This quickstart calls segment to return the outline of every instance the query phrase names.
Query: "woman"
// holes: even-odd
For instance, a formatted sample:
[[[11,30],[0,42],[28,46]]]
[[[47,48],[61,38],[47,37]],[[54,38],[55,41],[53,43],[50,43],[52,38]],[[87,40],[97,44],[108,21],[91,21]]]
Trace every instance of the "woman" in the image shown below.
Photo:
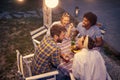
[[[94,45],[94,41],[89,37],[87,36],[83,36],[85,37],[81,37],[78,42],[78,46],[81,50],[75,54],[73,61],[72,71],[74,76],[77,80],[106,80],[106,68],[105,63],[102,57],[98,51],[93,49]]]

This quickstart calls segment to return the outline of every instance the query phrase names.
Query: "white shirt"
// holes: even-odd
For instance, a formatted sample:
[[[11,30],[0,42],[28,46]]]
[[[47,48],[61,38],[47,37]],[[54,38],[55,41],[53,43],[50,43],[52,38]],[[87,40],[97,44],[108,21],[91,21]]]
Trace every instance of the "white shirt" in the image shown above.
[[[106,70],[105,63],[102,57],[98,51],[96,50],[90,50],[83,48],[85,49],[83,49],[79,52],[75,54],[73,61],[72,71],[75,78],[79,79],[80,80],[106,80]]]

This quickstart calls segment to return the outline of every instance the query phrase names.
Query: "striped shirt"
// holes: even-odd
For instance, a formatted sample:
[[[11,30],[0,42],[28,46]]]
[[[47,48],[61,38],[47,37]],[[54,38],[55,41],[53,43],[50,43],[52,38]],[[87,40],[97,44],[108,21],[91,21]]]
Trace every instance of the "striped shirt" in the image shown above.
[[[32,69],[33,75],[35,75],[51,71],[56,68],[57,68],[60,63],[60,49],[56,46],[58,45],[54,42],[53,38],[49,37],[44,37],[42,41],[41,40],[40,45],[36,51],[34,58],[32,62]]]
[[[58,45],[61,50],[61,54],[70,54],[71,52],[71,39],[70,38],[66,39],[67,38],[63,39],[62,43],[58,43]]]

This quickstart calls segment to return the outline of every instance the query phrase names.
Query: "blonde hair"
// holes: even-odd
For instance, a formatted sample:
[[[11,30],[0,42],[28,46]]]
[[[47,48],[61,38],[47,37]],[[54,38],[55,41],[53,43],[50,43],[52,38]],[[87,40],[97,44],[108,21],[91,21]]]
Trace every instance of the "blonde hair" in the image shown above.
[[[93,39],[87,35],[86,34],[83,45],[84,48],[91,49],[95,47],[95,43]]]
[[[63,17],[70,17],[69,13],[65,12],[62,14],[61,20]]]
[[[88,50],[88,34],[87,36],[86,34],[85,39],[83,44],[84,48],[87,48]]]

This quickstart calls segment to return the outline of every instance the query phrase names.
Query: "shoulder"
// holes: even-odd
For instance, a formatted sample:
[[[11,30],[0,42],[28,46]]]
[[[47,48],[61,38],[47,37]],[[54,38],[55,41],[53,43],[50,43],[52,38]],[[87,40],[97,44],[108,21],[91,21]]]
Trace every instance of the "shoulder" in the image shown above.
[[[83,29],[82,24],[82,22],[80,22],[77,26],[78,31],[79,30]]]
[[[77,26],[82,26],[82,22],[79,22]]]
[[[82,64],[86,63],[88,58],[89,58],[88,55],[88,50],[86,49],[82,49],[81,51],[75,54],[74,58],[74,62],[78,62],[78,63]]]
[[[98,57],[102,58],[101,53],[97,50],[91,49],[93,50],[89,50],[89,53],[96,58],[100,58]]]
[[[52,37],[48,36],[44,38],[44,40],[45,44],[51,48],[52,47],[53,48],[57,48],[57,44],[56,43],[53,39]]]
[[[52,25],[57,24],[61,24],[61,22],[60,21],[56,21],[52,23]]]
[[[99,30],[100,31],[99,27],[95,25],[91,27],[93,28],[93,29],[98,31]]]
[[[79,57],[87,55],[88,51],[88,49],[84,48],[82,49],[74,55],[76,56],[74,57],[78,57],[81,56]]]
[[[56,21],[54,22],[50,25],[49,30],[53,25],[57,24],[61,24],[61,22],[60,21]]]
[[[89,52],[92,53],[100,54],[100,52],[98,50],[94,49],[90,49]]]

